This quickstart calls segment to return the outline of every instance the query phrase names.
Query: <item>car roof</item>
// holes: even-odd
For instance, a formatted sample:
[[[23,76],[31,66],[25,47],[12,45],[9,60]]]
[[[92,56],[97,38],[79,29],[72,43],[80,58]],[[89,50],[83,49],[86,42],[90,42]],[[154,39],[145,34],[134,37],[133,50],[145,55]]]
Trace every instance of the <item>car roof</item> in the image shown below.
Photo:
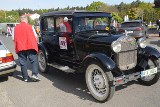
[[[109,16],[107,17],[111,17],[110,13],[103,12],[97,11],[96,12],[94,11],[78,10],[66,10],[64,11],[55,11],[42,14],[40,17],[49,16],[57,16],[68,15],[72,15],[76,14],[77,16],[77,12],[79,14],[80,13],[87,14],[91,14],[95,13],[100,14],[105,14]]]

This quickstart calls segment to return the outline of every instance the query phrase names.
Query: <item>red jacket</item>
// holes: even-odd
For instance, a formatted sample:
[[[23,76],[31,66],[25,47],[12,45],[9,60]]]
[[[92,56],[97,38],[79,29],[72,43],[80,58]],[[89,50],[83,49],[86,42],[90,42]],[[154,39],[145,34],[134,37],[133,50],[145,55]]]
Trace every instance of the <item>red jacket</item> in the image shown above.
[[[33,49],[37,51],[38,53],[38,47],[37,43],[36,38],[33,31],[32,26],[24,22],[22,22],[14,28],[14,42],[16,53],[18,53],[20,51]]]

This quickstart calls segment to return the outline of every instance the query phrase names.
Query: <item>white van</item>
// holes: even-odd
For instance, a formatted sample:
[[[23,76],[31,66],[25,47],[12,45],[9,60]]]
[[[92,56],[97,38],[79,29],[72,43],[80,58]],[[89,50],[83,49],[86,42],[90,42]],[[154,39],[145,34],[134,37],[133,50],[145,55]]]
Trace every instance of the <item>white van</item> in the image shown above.
[[[6,35],[7,33],[7,26],[8,24],[11,29],[11,33],[12,31],[12,29],[18,24],[20,23],[0,23],[0,34],[2,34]]]

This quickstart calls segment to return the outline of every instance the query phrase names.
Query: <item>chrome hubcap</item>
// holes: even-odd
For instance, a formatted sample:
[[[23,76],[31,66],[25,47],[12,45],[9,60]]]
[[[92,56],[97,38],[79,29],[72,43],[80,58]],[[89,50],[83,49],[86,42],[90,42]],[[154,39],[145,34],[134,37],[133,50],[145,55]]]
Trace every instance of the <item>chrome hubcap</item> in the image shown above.
[[[99,69],[94,69],[92,72],[92,78],[91,82],[92,80],[92,85],[94,89],[98,94],[103,95],[106,93],[106,89],[105,80],[101,72],[102,71],[97,70]]]
[[[39,65],[42,70],[44,70],[46,66],[46,63],[44,55],[42,52],[40,52],[38,57]]]

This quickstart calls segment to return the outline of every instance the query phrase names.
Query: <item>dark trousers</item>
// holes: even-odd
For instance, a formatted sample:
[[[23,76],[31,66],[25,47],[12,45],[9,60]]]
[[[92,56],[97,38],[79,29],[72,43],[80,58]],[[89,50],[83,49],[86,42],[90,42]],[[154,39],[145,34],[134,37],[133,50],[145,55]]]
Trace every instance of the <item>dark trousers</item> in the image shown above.
[[[22,51],[18,52],[18,57],[21,68],[21,72],[22,72],[23,79],[28,79],[27,64],[27,60],[28,58],[32,66],[32,75],[36,75],[37,77],[38,73],[38,61],[37,52],[34,50],[25,50],[27,51]]]

